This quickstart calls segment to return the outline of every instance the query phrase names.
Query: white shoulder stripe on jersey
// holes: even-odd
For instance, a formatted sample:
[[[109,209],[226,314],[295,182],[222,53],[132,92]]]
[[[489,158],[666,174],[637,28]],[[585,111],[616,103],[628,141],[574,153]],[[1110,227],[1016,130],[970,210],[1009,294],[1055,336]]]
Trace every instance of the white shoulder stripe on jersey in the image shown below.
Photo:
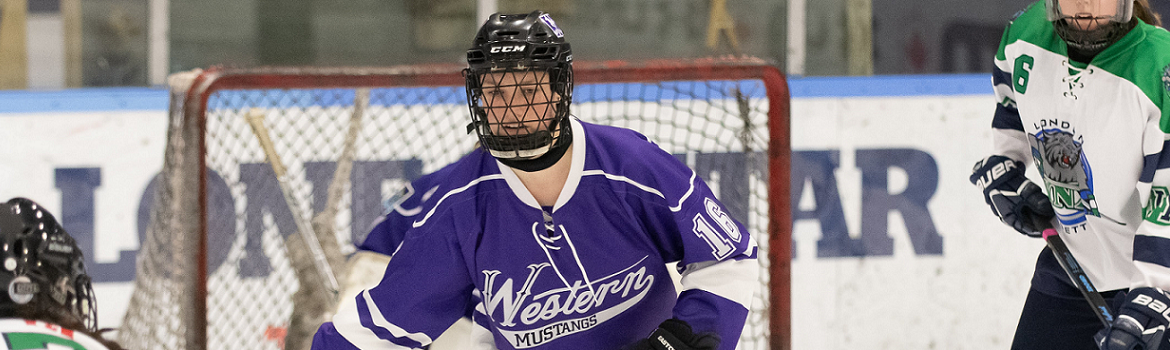
[[[654,194],[659,197],[665,199],[665,196],[658,190],[637,182],[624,176],[610,174],[606,173],[602,170],[590,170],[586,171],[583,171],[583,176],[601,175],[609,179],[628,183],[633,185],[646,192]]]
[[[628,183],[644,191],[655,195],[666,200],[664,194],[660,191],[654,188],[647,186],[627,177],[619,175],[615,175],[606,173],[602,170],[590,170],[582,172],[582,176],[602,175],[611,180],[619,181]],[[673,212],[677,212],[681,210],[682,204],[694,191],[696,177],[697,175],[692,168],[688,191],[687,190],[684,194],[678,201],[677,205],[668,208]]]
[[[463,186],[448,192],[441,198],[436,203],[427,213],[423,218],[413,223],[412,226],[416,228],[425,224],[426,222],[435,212],[448,197],[462,192],[482,182],[491,180],[504,179],[503,175],[499,174],[494,174],[488,175],[476,179]]]
[[[682,204],[691,194],[694,191],[697,174],[693,169],[689,169],[691,172],[691,176],[688,184],[689,188],[679,200],[677,205],[670,208],[672,212],[677,212],[681,210]]]

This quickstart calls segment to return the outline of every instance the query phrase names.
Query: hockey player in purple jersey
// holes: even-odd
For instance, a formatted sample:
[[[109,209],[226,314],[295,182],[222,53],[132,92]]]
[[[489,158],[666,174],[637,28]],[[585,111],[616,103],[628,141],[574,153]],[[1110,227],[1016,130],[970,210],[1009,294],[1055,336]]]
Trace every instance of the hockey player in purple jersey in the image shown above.
[[[317,331],[313,349],[408,349],[424,347],[464,314],[471,313],[475,322],[471,336],[474,349],[734,349],[748,314],[748,305],[757,287],[756,245],[743,225],[732,218],[696,173],[641,135],[631,130],[584,123],[568,115],[573,85],[570,47],[561,31],[547,14],[538,11],[528,14],[492,15],[480,30],[468,52],[467,87],[472,124],[482,146],[448,167],[431,198],[414,217],[378,286],[364,290]],[[678,262],[683,290],[675,291],[666,263]]]

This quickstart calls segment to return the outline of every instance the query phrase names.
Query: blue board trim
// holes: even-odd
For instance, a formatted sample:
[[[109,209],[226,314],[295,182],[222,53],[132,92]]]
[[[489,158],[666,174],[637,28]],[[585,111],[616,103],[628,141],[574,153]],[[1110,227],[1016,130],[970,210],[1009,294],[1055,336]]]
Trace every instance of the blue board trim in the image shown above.
[[[797,77],[788,79],[791,98],[874,97],[925,96],[984,95],[993,95],[991,74],[962,74],[960,75],[903,75],[860,77]]]
[[[104,111],[133,110],[166,110],[168,103],[168,92],[162,89],[148,88],[86,88],[69,90],[49,91],[28,91],[22,90],[0,91],[0,113],[30,113]]]
[[[960,75],[912,75],[857,77],[794,77],[788,79],[791,98],[903,97],[924,96],[987,95],[993,94],[990,74],[964,74]],[[90,111],[149,110],[167,110],[168,92],[159,88],[85,88],[79,89],[51,91],[28,91],[22,90],[0,91],[0,113],[85,112]],[[758,82],[726,82],[702,84],[678,83],[667,86],[663,89],[649,88],[639,92],[644,100],[680,98],[701,98],[727,96],[722,92],[716,92],[736,85],[747,97],[760,97],[764,93]],[[604,89],[582,85],[574,93],[575,102],[605,101]],[[465,103],[461,91],[444,97],[425,94],[414,103],[434,103],[440,100],[450,103]],[[315,103],[339,103],[352,100],[342,93],[330,99],[319,100]]]

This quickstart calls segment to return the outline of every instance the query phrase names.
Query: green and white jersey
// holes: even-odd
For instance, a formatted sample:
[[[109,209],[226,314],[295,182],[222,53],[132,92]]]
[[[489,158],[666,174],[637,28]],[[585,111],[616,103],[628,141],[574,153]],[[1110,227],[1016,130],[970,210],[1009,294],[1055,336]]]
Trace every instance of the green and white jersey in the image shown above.
[[[86,334],[63,328],[55,324],[39,321],[20,319],[0,319],[0,335],[4,339],[0,344],[0,350],[107,350],[108,348]]]
[[[1170,290],[1170,153],[1170,59],[1170,33],[1161,28],[1142,23],[1086,64],[1069,60],[1067,45],[1060,39],[1045,16],[1043,0],[1023,11],[1006,29],[995,60],[993,79],[998,104],[993,123],[995,153],[1020,161],[1033,160],[1056,212],[1063,239],[1100,290],[1150,286]]]

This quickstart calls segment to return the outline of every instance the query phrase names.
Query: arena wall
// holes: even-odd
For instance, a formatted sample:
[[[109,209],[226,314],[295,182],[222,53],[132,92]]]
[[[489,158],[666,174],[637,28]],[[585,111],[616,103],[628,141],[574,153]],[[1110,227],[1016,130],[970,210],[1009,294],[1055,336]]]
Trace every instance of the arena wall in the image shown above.
[[[1034,260],[1044,242],[1019,235],[993,218],[978,189],[967,181],[972,164],[990,152],[990,121],[995,105],[988,75],[945,75],[789,79],[791,93],[794,241],[792,339],[794,349],[983,349],[1008,347],[1027,288]],[[53,211],[84,248],[99,300],[99,322],[102,327],[117,327],[127,306],[133,280],[134,260],[147,218],[151,180],[161,170],[167,119],[167,94],[165,90],[145,88],[52,91],[0,91],[0,197],[28,196]]]

